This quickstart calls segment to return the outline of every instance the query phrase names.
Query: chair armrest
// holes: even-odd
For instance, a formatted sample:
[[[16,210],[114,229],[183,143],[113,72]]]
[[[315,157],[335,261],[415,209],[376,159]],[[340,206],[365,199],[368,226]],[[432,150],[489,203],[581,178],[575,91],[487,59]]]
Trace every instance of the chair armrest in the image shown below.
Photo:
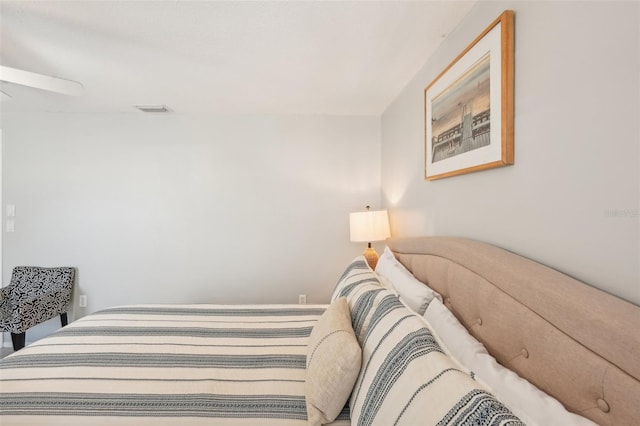
[[[66,312],[70,299],[70,294],[60,294],[71,292],[55,291],[24,299],[19,301],[19,309],[16,309],[16,306],[12,306],[11,313],[14,321],[20,323],[20,329],[25,330],[40,323],[48,320],[62,313]]]
[[[0,298],[9,298],[13,288],[15,287],[15,284],[10,284],[6,286],[0,288]]]
[[[4,288],[0,288],[0,316],[4,317],[8,315],[8,312],[9,298],[5,291],[4,292]]]
[[[17,302],[13,301],[13,306],[21,306],[21,307],[29,305],[35,306],[44,307],[52,301],[59,301],[57,300],[67,301],[64,303],[69,303],[71,296],[71,291],[67,289],[63,288],[57,289],[52,289],[48,291],[28,296],[18,300]]]

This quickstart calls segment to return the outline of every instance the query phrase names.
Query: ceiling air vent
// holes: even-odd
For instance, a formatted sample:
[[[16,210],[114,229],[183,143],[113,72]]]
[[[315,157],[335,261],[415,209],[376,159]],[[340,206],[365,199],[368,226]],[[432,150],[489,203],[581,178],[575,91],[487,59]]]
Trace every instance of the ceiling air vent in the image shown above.
[[[146,113],[163,113],[172,112],[171,108],[170,110],[166,105],[135,105],[134,107],[139,110]]]

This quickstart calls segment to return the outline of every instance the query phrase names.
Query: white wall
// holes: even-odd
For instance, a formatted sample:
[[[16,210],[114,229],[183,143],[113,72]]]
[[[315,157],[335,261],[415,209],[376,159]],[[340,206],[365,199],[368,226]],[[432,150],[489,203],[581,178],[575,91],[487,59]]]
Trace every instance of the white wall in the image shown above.
[[[639,130],[640,114],[640,2],[488,2],[480,1],[469,13],[382,116],[382,176],[383,202],[390,210],[392,233],[398,236],[433,235],[455,235],[487,241],[547,264],[615,295],[640,304],[640,237],[639,216],[640,174]],[[436,181],[423,181],[423,89],[490,23],[505,9],[515,10],[515,165]]]
[[[76,306],[78,293],[87,294],[89,305],[86,310],[76,309],[76,317],[105,307],[135,303],[297,303],[299,293],[307,293],[309,303],[325,303],[345,265],[365,248],[349,241],[348,212],[380,204],[380,117],[147,115],[141,113],[123,114],[41,114],[3,115],[4,145],[4,204],[16,204],[16,233],[5,233],[4,282],[8,282],[12,268],[17,265],[77,266]],[[31,341],[59,326],[57,318],[28,331],[26,340]]]

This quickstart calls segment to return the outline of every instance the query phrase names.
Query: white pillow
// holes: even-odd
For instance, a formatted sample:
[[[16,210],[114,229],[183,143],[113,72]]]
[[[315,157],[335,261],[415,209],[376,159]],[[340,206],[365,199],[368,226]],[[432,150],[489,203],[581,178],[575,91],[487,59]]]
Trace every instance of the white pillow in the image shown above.
[[[515,414],[528,424],[545,426],[584,425],[595,426],[590,420],[566,410],[560,402],[548,395],[520,376],[499,364],[488,352],[485,347],[470,334],[451,312],[438,300],[433,300],[428,306],[424,315],[427,324],[441,343],[442,348],[447,351],[482,382]]]
[[[375,270],[377,274],[390,282],[393,286],[399,295],[401,300],[411,309],[422,316],[430,302],[435,298],[442,300],[442,297],[436,292],[423,283],[416,279],[395,257],[389,248],[385,247],[383,254],[380,257]]]
[[[392,282],[387,278],[383,275],[381,275],[376,272],[376,275],[381,285],[392,292],[396,295],[398,295],[398,294],[394,287]]]

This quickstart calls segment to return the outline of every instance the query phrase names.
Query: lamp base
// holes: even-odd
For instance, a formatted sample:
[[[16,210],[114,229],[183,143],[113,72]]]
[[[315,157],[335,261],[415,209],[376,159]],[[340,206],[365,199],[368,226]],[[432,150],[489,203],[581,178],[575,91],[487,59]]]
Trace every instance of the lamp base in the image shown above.
[[[366,259],[369,266],[372,270],[375,270],[379,257],[379,256],[375,249],[368,247],[362,254],[365,258]]]

